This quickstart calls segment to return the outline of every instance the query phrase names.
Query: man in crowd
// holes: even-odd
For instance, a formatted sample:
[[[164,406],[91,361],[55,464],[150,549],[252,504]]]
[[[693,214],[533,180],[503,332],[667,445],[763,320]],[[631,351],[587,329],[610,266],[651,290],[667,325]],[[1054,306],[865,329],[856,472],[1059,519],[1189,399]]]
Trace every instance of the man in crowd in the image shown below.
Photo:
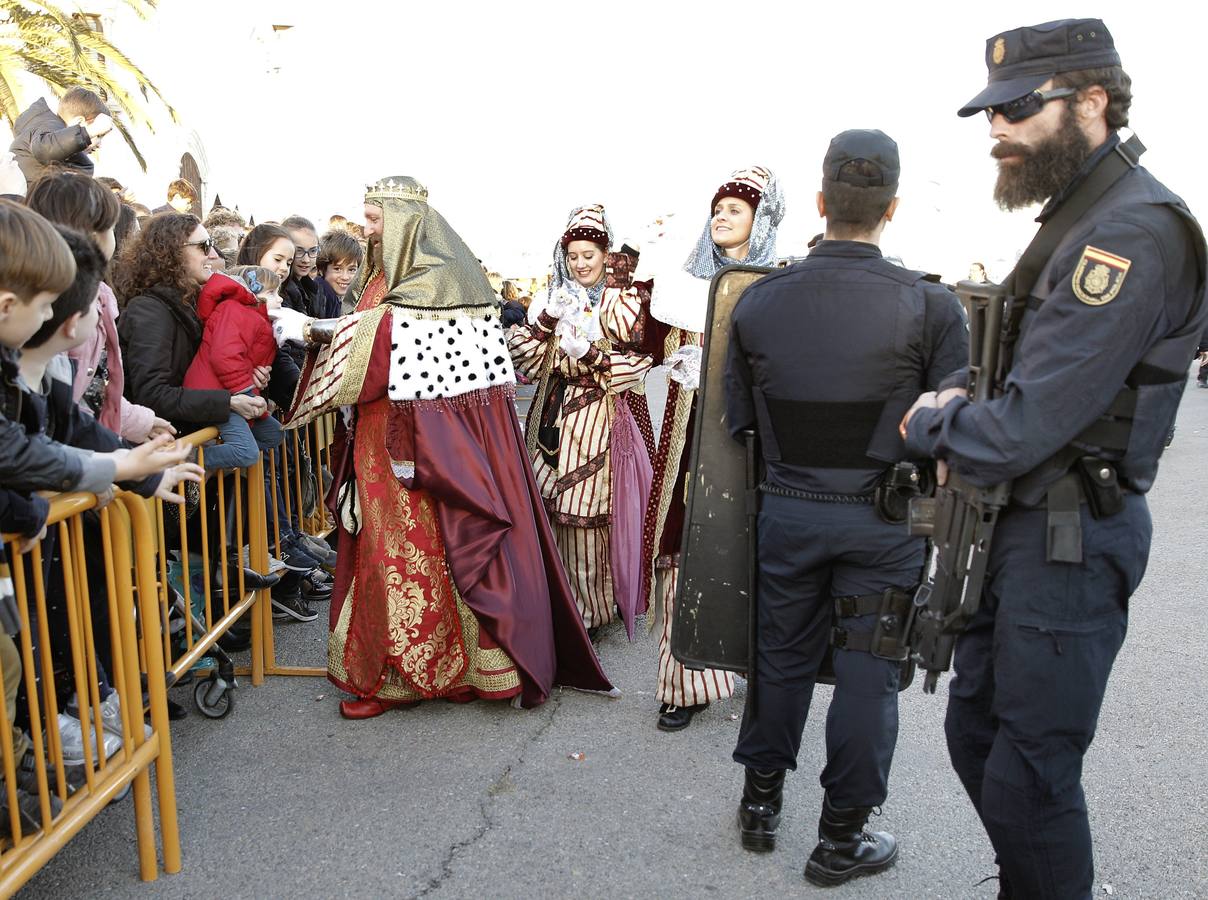
[[[994,845],[1000,872],[1000,897],[1091,897],[1093,884],[1092,842],[1081,778],[1083,758],[1092,740],[1112,665],[1125,637],[1129,599],[1143,576],[1150,548],[1151,524],[1146,498],[1204,325],[1205,248],[1202,232],[1183,202],[1136,162],[1144,146],[1117,133],[1128,124],[1132,88],[1110,34],[1100,19],[1065,20],[1003,32],[986,41],[989,84],[958,113],[987,115],[999,170],[994,196],[1003,209],[1019,209],[1045,200],[1039,231],[1007,282],[1014,339],[1003,346],[1005,378],[995,399],[973,404],[960,387],[921,396],[900,426],[911,454],[935,456],[977,487],[1011,482],[1009,503],[997,519],[979,609],[957,642],[946,724],[950,757]]]
[[[89,155],[99,149],[103,139],[114,127],[106,105],[96,93],[83,87],[72,87],[60,99],[56,112],[52,112],[44,99],[38,99],[16,119],[13,131],[15,136],[10,148],[29,185],[37,181],[49,166],[68,167],[92,176],[95,167]]]
[[[184,179],[176,179],[169,183],[166,195],[167,203],[163,206],[157,208],[152,212],[157,213],[171,211],[183,214],[198,214],[200,208],[200,199],[196,189],[191,183]]]

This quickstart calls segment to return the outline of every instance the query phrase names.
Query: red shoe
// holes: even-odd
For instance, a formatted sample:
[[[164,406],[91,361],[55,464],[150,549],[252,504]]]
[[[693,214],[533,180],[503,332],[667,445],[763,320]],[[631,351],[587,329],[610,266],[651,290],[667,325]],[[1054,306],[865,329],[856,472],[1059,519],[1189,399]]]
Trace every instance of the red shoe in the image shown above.
[[[339,705],[341,716],[347,719],[356,720],[374,718],[392,709],[417,705],[419,701],[385,701],[374,698],[365,698],[352,700],[342,700]]]

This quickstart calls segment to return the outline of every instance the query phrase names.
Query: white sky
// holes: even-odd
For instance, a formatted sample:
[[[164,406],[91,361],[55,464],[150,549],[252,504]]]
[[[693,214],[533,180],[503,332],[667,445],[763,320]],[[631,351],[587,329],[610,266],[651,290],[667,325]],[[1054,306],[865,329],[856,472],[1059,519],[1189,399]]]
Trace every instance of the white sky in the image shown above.
[[[803,253],[805,242],[822,228],[814,209],[821,159],[831,135],[848,127],[879,127],[898,140],[902,156],[901,209],[884,240],[908,265],[962,278],[975,258],[1003,277],[1034,229],[1029,216],[1001,214],[990,200],[994,171],[985,119],[958,119],[954,111],[985,85],[984,39],[1001,30],[1065,16],[1099,16],[1107,22],[1134,83],[1133,126],[1151,149],[1144,162],[1199,213],[1208,217],[1203,72],[1208,6],[1106,1],[1097,5],[852,2],[828,5],[794,2],[440,2],[165,0],[151,22],[128,24],[113,32],[204,140],[211,170],[209,191],[263,220],[301,212],[323,225],[330,214],[358,215],[363,185],[383,175],[410,174],[427,184],[432,202],[488,264],[508,275],[541,274],[571,206],[605,202],[618,236],[642,240],[655,216],[674,211],[679,233],[697,234],[713,191],[735,167],[759,162],[779,173],[789,210],[780,232],[780,254]],[[295,28],[265,42],[266,25],[294,24]],[[156,153],[154,136],[141,140],[145,154]]]

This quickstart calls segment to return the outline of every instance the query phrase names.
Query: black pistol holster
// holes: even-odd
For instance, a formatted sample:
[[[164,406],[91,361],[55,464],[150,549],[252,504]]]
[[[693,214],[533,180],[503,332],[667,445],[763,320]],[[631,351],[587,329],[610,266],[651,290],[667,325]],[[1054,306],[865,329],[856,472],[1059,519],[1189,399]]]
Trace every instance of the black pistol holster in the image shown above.
[[[916,587],[907,589],[889,588],[878,594],[847,596],[834,598],[835,619],[841,619],[876,614],[878,618],[874,629],[869,632],[855,632],[837,625],[832,628],[831,643],[835,648],[866,652],[878,658],[899,662],[905,661],[909,655],[907,640],[913,606],[912,600]]]
[[[930,496],[934,489],[933,469],[929,466],[921,466],[911,461],[902,461],[888,468],[879,480],[875,489],[874,500],[874,507],[879,518],[888,524],[899,525],[907,523],[911,498]]]

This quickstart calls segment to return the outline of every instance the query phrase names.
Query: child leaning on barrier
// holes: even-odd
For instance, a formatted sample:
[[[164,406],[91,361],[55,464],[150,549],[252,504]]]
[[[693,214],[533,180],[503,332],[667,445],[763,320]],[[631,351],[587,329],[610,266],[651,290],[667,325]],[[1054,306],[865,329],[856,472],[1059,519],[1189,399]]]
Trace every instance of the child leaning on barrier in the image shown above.
[[[79,411],[73,401],[69,362],[65,379],[56,380],[46,372],[63,368],[53,357],[95,326],[97,285],[104,265],[100,252],[88,239],[73,232],[67,239],[36,212],[0,199],[0,482],[6,487],[0,509],[7,511],[0,528],[29,534],[33,543],[41,538],[46,511],[41,500],[31,493],[39,490],[88,491],[107,494],[115,481],[129,483],[146,493],[167,492],[182,479],[198,480],[201,470],[184,462],[190,448],[176,446],[167,435],[130,451],[118,437]],[[0,664],[3,668],[10,720],[16,717],[15,693],[20,677],[19,659],[10,640],[0,639]],[[39,762],[23,751],[18,758],[18,791],[27,791]],[[41,823],[29,811],[37,805],[18,794],[22,822],[35,828]],[[20,348],[32,343],[38,346],[23,356]],[[71,736],[63,733],[65,755]]]
[[[139,480],[184,462],[190,448],[177,445],[166,434],[132,451],[119,445],[107,453],[64,445],[37,428],[25,427],[31,393],[21,381],[19,369],[20,349],[53,315],[54,300],[74,282],[76,270],[75,260],[64,238],[43,217],[11,201],[0,200],[0,482],[7,488],[26,492],[40,490],[106,492],[115,481]]]
[[[232,410],[226,423],[218,425],[223,444],[207,449],[205,456],[206,468],[210,470],[244,468],[253,466],[263,452],[281,445],[282,431],[280,424],[271,416],[255,382],[255,369],[272,365],[278,349],[267,311],[267,303],[275,297],[281,278],[260,267],[238,267],[239,278],[215,272],[202,288],[197,301],[197,313],[204,326],[202,341],[191,365],[184,376],[183,387],[190,389],[225,389],[233,395],[245,394],[257,399],[259,415],[250,419]]]

